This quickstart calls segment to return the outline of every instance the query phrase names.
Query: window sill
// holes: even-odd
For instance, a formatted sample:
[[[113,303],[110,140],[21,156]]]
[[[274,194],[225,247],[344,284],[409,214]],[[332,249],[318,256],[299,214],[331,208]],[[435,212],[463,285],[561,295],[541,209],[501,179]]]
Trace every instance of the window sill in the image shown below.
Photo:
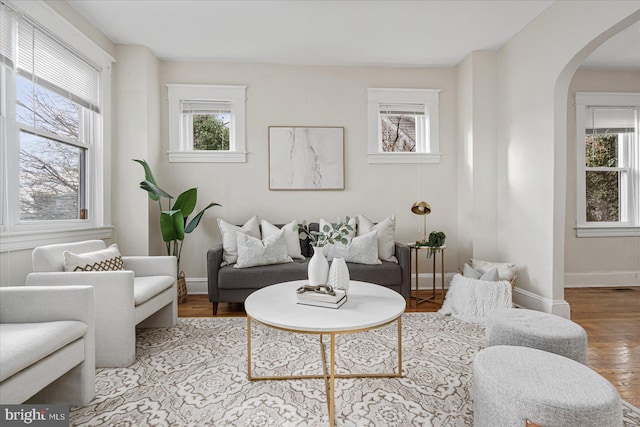
[[[29,249],[44,245],[71,242],[89,239],[107,239],[111,238],[112,230],[113,226],[103,226],[99,227],[95,227],[76,229],[67,229],[49,230],[27,231],[4,233],[0,234],[0,252],[4,252]]]
[[[368,164],[391,164],[395,163],[399,164],[401,163],[406,164],[410,163],[431,164],[435,164],[440,163],[441,153],[412,153],[392,152],[388,153],[368,153]]]
[[[576,227],[576,237],[640,237],[640,227],[618,226],[610,226],[606,227],[600,226],[584,226],[582,227]]]
[[[174,163],[246,163],[247,152],[213,151],[169,151],[168,154],[169,158],[169,162]]]

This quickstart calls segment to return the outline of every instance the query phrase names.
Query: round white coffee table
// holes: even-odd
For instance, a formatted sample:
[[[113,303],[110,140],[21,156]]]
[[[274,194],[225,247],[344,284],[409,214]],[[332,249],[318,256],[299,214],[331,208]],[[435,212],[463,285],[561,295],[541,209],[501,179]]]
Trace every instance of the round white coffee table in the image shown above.
[[[247,314],[247,340],[248,380],[261,380],[325,379],[330,426],[334,424],[335,406],[334,407],[335,378],[398,377],[402,377],[402,358],[401,317],[406,307],[406,300],[398,293],[385,287],[364,282],[350,281],[347,303],[336,309],[297,304],[296,289],[307,282],[303,280],[282,283],[266,287],[252,293],[245,301],[245,310]],[[321,350],[324,371],[322,375],[284,376],[251,376],[251,323],[252,319],[267,326],[295,333],[318,334],[320,338]],[[335,335],[360,332],[384,326],[395,321],[398,325],[398,371],[391,373],[369,374],[335,374]],[[330,335],[331,342],[330,349],[329,374],[327,367],[322,339],[323,334]]]

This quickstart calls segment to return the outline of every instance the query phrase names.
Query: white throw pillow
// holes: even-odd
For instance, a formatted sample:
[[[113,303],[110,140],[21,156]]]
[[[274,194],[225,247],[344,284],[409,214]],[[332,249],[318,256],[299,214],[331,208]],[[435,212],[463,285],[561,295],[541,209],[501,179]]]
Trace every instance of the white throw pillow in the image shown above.
[[[344,236],[349,242],[356,236],[357,219],[355,217],[349,219],[348,225],[352,227],[352,230],[348,232],[348,234]],[[330,222],[322,218],[319,221],[319,231],[323,231],[325,225],[331,226],[331,222]],[[335,244],[326,244],[324,247],[324,253],[326,254],[331,251],[331,247]],[[343,222],[342,220],[338,219],[337,222]]]
[[[237,232],[237,242],[238,256],[234,268],[244,268],[265,265],[288,263],[293,261],[288,254],[287,245],[285,237],[285,230],[280,230],[279,232],[268,237],[263,240],[250,236],[241,232]]]
[[[471,267],[465,262],[463,269],[463,276],[468,278],[486,281],[498,281],[499,279],[498,272],[497,268],[493,268],[484,273],[479,272]]]
[[[288,255],[294,259],[304,259],[301,253],[299,234],[297,221],[295,220],[283,226],[285,240],[287,245]],[[261,220],[262,238],[264,239],[280,232],[281,229],[274,225],[263,219]]]
[[[468,278],[456,273],[451,281],[446,297],[441,309],[438,311],[440,314],[451,315],[475,322],[482,322],[482,318],[492,311],[499,308],[512,308],[512,291],[511,286],[508,281],[503,280],[494,282],[484,281]]]
[[[356,236],[356,232],[357,220],[355,217],[349,219],[348,225],[352,227],[352,230],[348,232],[349,233],[345,236],[349,240]],[[323,231],[325,225],[327,225],[331,226],[331,222],[321,218],[319,221],[319,231]],[[343,220],[337,219],[339,220],[335,222],[344,222]]]
[[[366,234],[372,230],[377,230],[378,248],[378,255],[380,260],[398,263],[398,262],[395,256],[395,224],[396,226],[395,214],[375,225],[371,220],[361,215],[358,215],[357,237]]]
[[[221,219],[216,220],[222,236],[223,252],[223,261],[222,265],[232,264],[236,262],[238,254],[237,251],[237,232],[241,232],[258,239],[261,238],[259,226],[258,217],[254,216],[245,222],[243,226],[241,227],[231,224]]]
[[[343,257],[346,262],[374,265],[381,264],[378,254],[377,230],[374,230],[362,236],[354,237],[349,244],[338,243],[325,246],[325,254],[328,260],[330,261],[338,257]]]
[[[493,262],[470,258],[470,263],[471,267],[480,272],[484,273],[494,268],[498,269],[498,275],[500,280],[504,280],[511,281],[515,276],[515,263]]]
[[[63,251],[64,263],[64,271],[115,271],[124,269],[123,262],[121,255],[116,244],[112,244],[106,249],[78,254],[67,251]]]

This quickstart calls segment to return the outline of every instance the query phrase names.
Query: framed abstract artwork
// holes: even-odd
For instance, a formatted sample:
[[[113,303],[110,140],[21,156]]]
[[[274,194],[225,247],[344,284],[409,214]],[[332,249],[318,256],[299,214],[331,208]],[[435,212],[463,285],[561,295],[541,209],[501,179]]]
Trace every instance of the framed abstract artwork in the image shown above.
[[[344,190],[344,127],[299,127],[269,126],[269,190]]]

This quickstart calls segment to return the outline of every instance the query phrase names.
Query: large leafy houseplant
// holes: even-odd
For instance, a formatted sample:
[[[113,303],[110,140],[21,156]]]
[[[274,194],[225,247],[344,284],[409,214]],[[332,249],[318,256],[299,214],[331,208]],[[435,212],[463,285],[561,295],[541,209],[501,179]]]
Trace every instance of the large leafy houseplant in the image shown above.
[[[188,218],[194,211],[197,201],[197,188],[192,188],[187,190],[180,194],[172,205],[171,202],[174,198],[169,194],[158,186],[147,161],[134,159],[134,161],[140,164],[144,168],[145,174],[145,180],[139,183],[141,189],[147,191],[150,199],[159,203],[160,211],[160,227],[163,240],[166,244],[167,254],[176,256],[178,274],[180,274],[180,260],[183,243],[184,238],[197,227],[205,211],[214,206],[222,206],[217,203],[210,203],[189,221]],[[167,209],[163,211],[162,200],[164,198],[168,199]]]

